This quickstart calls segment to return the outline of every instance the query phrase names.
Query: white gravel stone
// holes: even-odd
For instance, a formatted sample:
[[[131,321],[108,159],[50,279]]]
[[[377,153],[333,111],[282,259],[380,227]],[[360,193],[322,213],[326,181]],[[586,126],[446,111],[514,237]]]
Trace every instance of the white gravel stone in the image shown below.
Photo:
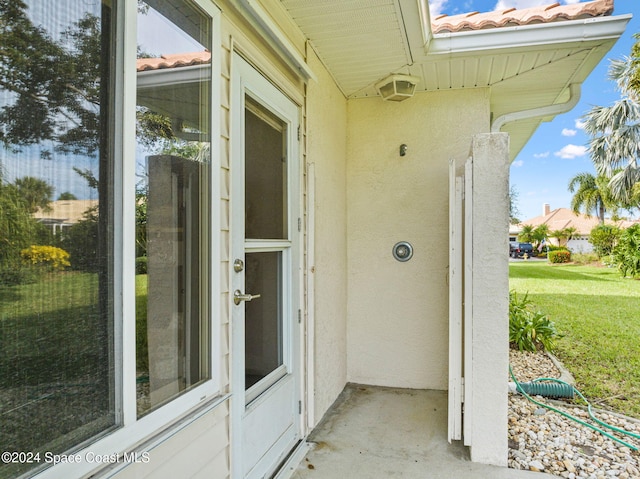
[[[541,471],[569,479],[585,478],[592,479],[640,479],[640,453],[550,410],[541,415],[540,407],[528,401],[524,396],[514,394],[509,396],[509,415],[508,430],[510,446],[518,449],[509,449],[508,463],[510,468]],[[559,377],[560,373],[550,359],[543,353],[526,353],[511,351],[510,359],[514,374],[519,382],[528,381],[541,377]],[[637,433],[640,429],[639,421],[613,413],[598,412],[598,418],[616,427]],[[553,400],[553,407],[593,425],[597,426],[583,409],[561,404]],[[618,436],[636,447],[640,447],[640,440],[614,433]],[[537,397],[536,400],[546,404],[552,403],[548,399]]]

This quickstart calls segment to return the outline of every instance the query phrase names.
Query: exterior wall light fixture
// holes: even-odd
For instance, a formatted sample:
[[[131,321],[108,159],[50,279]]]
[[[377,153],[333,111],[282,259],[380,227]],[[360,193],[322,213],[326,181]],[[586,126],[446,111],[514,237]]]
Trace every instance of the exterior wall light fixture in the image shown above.
[[[419,77],[401,74],[393,74],[376,84],[375,87],[383,100],[400,102],[413,96],[415,92],[416,86],[419,81]]]

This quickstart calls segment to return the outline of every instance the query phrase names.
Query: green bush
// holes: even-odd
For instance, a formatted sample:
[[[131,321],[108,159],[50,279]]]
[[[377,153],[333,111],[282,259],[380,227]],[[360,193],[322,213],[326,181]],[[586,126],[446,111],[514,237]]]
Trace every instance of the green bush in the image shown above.
[[[621,230],[615,226],[603,224],[595,227],[590,231],[589,242],[593,245],[595,253],[601,258],[611,254],[620,236]]]
[[[509,340],[510,346],[522,351],[531,351],[544,350],[552,352],[555,346],[555,339],[559,336],[552,321],[543,312],[534,310],[532,302],[528,298],[528,294],[525,293],[524,297],[519,297],[516,292],[512,290],[509,294]]]
[[[622,231],[618,243],[613,251],[613,261],[621,272],[623,276],[640,277],[640,224],[636,224]]]
[[[32,284],[36,282],[38,278],[38,272],[32,266],[24,264],[22,260],[18,259],[14,261],[5,261],[0,266],[0,286],[13,286],[27,284]]]
[[[598,255],[595,253],[572,253],[571,257],[573,264],[585,265],[597,263],[599,259]]]
[[[137,275],[142,274],[147,274],[147,258],[146,256],[136,257],[135,267],[135,271]]]
[[[551,263],[567,263],[571,261],[571,252],[567,250],[558,250],[554,251],[549,251],[548,258]]]

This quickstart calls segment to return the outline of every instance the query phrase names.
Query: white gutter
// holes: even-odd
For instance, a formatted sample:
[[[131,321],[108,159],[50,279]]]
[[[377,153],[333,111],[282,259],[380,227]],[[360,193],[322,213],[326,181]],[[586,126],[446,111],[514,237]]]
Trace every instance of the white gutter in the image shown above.
[[[300,73],[303,78],[307,81],[311,79],[317,82],[317,78],[304,59],[290,41],[281,31],[279,27],[257,1],[253,0],[240,0],[239,3],[247,14],[247,18],[256,26],[266,35],[266,39],[270,45],[280,52],[287,63]]]
[[[509,113],[503,115],[497,118],[492,122],[491,129],[492,133],[500,132],[501,128],[507,123],[515,121],[543,117],[565,113],[574,108],[580,99],[581,91],[581,85],[578,83],[571,83],[569,87],[570,98],[567,102],[559,104],[554,104],[537,108]]]
[[[549,23],[456,32],[434,34],[428,48],[428,55],[450,54],[510,49],[520,47],[530,47],[563,44],[574,42],[617,40],[623,33],[632,16],[631,14],[615,16],[599,17],[581,20],[561,21]]]

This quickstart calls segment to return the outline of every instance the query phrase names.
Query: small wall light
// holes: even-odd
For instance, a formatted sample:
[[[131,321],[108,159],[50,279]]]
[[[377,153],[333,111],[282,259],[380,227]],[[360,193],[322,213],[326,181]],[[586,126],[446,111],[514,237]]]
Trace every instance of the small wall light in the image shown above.
[[[383,100],[388,101],[394,101],[399,102],[411,97],[414,95],[416,86],[420,78],[414,76],[399,74],[393,74],[376,84],[375,86]]]
[[[397,242],[393,247],[392,252],[394,257],[397,261],[404,262],[410,260],[413,254],[413,248],[410,243],[405,241]]]

